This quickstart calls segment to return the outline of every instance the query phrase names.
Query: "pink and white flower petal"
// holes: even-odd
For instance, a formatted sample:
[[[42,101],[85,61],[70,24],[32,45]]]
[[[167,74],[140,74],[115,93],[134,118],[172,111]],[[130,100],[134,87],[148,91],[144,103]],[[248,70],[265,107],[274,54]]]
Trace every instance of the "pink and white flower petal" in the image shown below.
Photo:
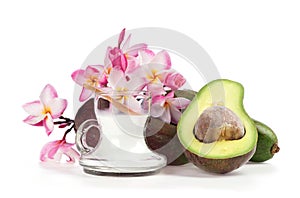
[[[39,126],[39,127],[43,126],[43,120],[41,120],[41,121],[35,124],[32,125],[34,126]]]
[[[139,68],[139,64],[137,58],[136,58],[132,56],[127,56],[127,65],[126,72],[124,73],[129,74],[133,72],[137,69]]]
[[[45,127],[46,133],[48,136],[51,134],[54,129],[54,125],[53,120],[50,114],[47,114],[43,121],[43,126]]]
[[[106,87],[108,82],[107,75],[104,73],[102,73],[100,78],[99,81],[100,85],[99,83],[99,87]]]
[[[95,66],[88,66],[86,69],[84,74],[85,78],[89,78],[91,76],[97,75],[95,76],[99,75],[99,71],[100,72]]]
[[[157,103],[153,104],[152,103],[151,110],[151,116],[156,117],[161,117],[163,114],[165,110],[163,106],[161,104]]]
[[[173,124],[177,124],[180,118],[182,113],[175,107],[171,105],[169,108],[170,108],[171,121]]]
[[[157,96],[161,96],[166,94],[166,92],[164,88],[162,83],[157,83],[155,84],[151,83],[147,85],[147,90],[151,92],[151,95],[154,99],[158,99]],[[154,101],[152,100],[153,102],[157,102],[154,100]]]
[[[162,95],[156,95],[152,97],[152,104],[154,104],[158,103],[162,106],[164,106],[164,105],[166,101],[166,96]]]
[[[155,65],[149,64],[145,65],[141,68],[145,71],[143,72],[144,74],[144,80],[148,83],[161,83],[159,79],[158,79],[156,75],[157,69],[156,70]]]
[[[85,75],[85,70],[80,69],[75,71],[74,71],[71,76],[73,80],[74,81],[75,81],[78,85],[83,86],[83,84],[84,84],[86,80]]]
[[[134,45],[130,47],[128,46],[130,46],[131,34],[127,37],[127,38],[123,44],[122,48],[121,46],[120,48],[121,43],[119,43],[119,48],[123,50],[126,55],[133,56],[137,56],[138,54],[138,50],[147,48],[147,44],[142,43]],[[124,34],[123,33],[123,38],[121,42],[122,42],[124,38]]]
[[[136,75],[132,75],[129,79],[124,82],[123,86],[125,90],[142,90],[142,88],[144,88],[146,84],[144,78],[140,78],[142,77]]]
[[[128,64],[127,58],[126,58],[125,54],[123,54],[119,56],[119,62],[118,60],[119,65],[124,73],[126,72]]]
[[[138,51],[138,53],[140,65],[142,65],[150,63],[153,58],[155,55],[155,53],[151,50],[147,49],[143,49],[143,50]]]
[[[162,106],[166,103],[168,103],[171,98],[172,100],[174,96],[174,92],[172,91],[170,92],[166,95],[159,95],[153,98],[152,102],[155,103],[159,102],[159,104],[160,102]]]
[[[64,155],[68,158],[67,161],[69,163],[73,163],[77,160],[78,160],[80,156],[78,152],[71,147],[75,144],[72,144],[68,143],[64,140],[58,140],[47,143],[42,149],[40,155],[40,160],[44,162],[49,161],[53,161],[60,162],[62,155]]]
[[[148,82],[146,79],[146,74],[147,76],[146,70],[142,67],[138,67],[140,66],[136,67],[132,72],[129,72],[125,74],[126,76],[126,80],[128,81],[133,79],[137,79],[138,78],[139,83],[140,83],[142,84],[138,87],[140,87],[144,88]]]
[[[175,71],[166,70],[170,72],[165,72],[163,75],[162,73],[164,85],[172,89],[172,90],[176,90],[184,85],[186,81],[184,77],[179,73]]]
[[[56,98],[52,100],[48,103],[48,108],[50,108],[51,115],[53,119],[57,118],[61,116],[65,110],[67,106],[67,100],[65,99]]]
[[[118,42],[118,46],[120,49],[120,46],[124,39],[125,35],[125,33],[126,29],[124,28],[121,32],[119,36]]]
[[[60,147],[63,151],[67,150],[73,146],[75,145],[71,143],[68,143],[64,140],[63,140],[60,145]]]
[[[93,93],[93,91],[88,89],[84,87],[83,86],[79,99],[79,101],[82,102],[88,99]]]
[[[143,43],[138,44],[134,45],[129,48],[125,50],[124,49],[124,53],[126,53],[126,55],[137,57],[138,56],[138,52],[141,50],[147,49],[147,44]]]
[[[57,155],[61,145],[62,140],[61,142],[61,140],[57,140],[57,141],[52,142],[51,146],[49,146],[48,151],[48,158],[57,160],[58,161],[61,159],[61,154],[59,158],[56,157],[59,157],[55,155]]]
[[[61,140],[57,140],[55,141],[49,142],[43,146],[43,147],[40,153],[40,160],[42,161],[46,161],[48,159],[53,159],[54,157],[54,156],[59,148],[59,147]]]
[[[167,51],[163,50],[159,52],[155,55],[155,56],[151,61],[151,63],[160,64],[158,65],[163,65],[164,67],[164,69],[170,69],[171,67],[171,60],[170,56]]]
[[[109,60],[111,63],[111,67],[126,68],[127,64],[126,56],[125,55],[122,51],[122,50],[116,47],[114,48],[113,48],[108,52],[108,56]],[[123,70],[124,72],[124,69]]]
[[[165,97],[166,100],[173,99],[174,97],[174,91],[172,91],[168,93]]]
[[[60,151],[65,155],[69,158],[68,159],[67,162],[72,163],[74,163],[77,159],[78,161],[80,156],[79,154],[76,150],[71,147],[75,145],[70,143],[69,142],[68,144],[65,140],[61,142],[59,150]]]
[[[41,123],[39,122],[43,121],[43,120],[45,116],[45,115],[34,116],[30,115],[22,121],[26,122],[25,123],[36,126],[43,126],[39,124]]]
[[[165,107],[163,113],[160,117],[161,120],[167,123],[170,123],[171,121],[171,116],[170,109],[167,105],[166,109]]]
[[[96,71],[96,73],[98,73],[102,74],[104,72],[104,68],[105,69],[103,65],[89,65],[88,67],[94,68]]]
[[[123,87],[123,86],[126,81],[124,74],[120,69],[114,68],[113,68],[110,73],[109,77],[108,78],[108,82],[110,86],[114,89],[117,89],[117,87]]]
[[[68,157],[68,158],[67,162],[72,163],[74,163],[77,159],[78,161],[80,156],[79,154],[76,150],[71,147],[75,145],[70,143],[69,142],[68,144],[65,140],[61,142],[59,150],[63,154],[67,157]]]
[[[39,101],[35,101],[27,103],[22,106],[25,111],[29,114],[33,116],[40,116],[42,113],[44,109],[44,108],[43,104]]]
[[[67,149],[69,150],[65,150],[64,149],[63,154],[67,156],[68,158],[67,162],[70,163],[75,163],[77,159],[78,161],[80,157],[80,155],[75,149],[71,148]]]
[[[179,98],[175,98],[169,99],[169,100],[172,105],[173,106],[177,108],[178,109],[184,109],[189,105],[191,101],[187,99],[182,97],[177,97]]]
[[[40,95],[40,99],[42,104],[45,106],[47,106],[47,105],[53,98],[57,98],[58,97],[57,93],[55,89],[52,85],[48,84],[47,84],[42,91]]]

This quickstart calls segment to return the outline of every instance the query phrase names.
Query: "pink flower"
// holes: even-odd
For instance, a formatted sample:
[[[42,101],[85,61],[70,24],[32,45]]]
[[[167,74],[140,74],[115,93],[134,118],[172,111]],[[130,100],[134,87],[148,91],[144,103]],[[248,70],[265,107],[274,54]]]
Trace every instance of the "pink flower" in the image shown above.
[[[166,94],[166,90],[164,89],[163,84],[148,84],[147,87],[147,91],[150,91],[151,93],[152,98],[154,98],[158,96],[161,96]]]
[[[125,36],[125,30],[124,28],[120,34],[118,42],[118,47],[108,47],[105,59],[104,62],[108,75],[111,68],[116,68],[122,71],[126,74],[130,73],[136,69],[139,65],[138,58],[137,60],[138,52],[139,50],[146,49],[147,45],[143,43],[137,44],[130,47],[129,46],[130,44],[131,34],[128,36],[123,45],[122,44],[124,40]]]
[[[113,91],[116,93],[116,97],[114,99],[118,101],[119,103],[124,104],[131,108],[133,110],[137,112],[140,110],[140,106],[138,102],[134,97],[133,95],[123,96],[119,97],[117,93],[119,92],[120,93],[128,91],[137,91],[141,90],[144,86],[144,84],[143,79],[135,75],[131,77],[125,75],[121,70],[114,68],[113,68],[109,76],[108,81],[108,85],[111,87],[107,87],[102,89],[104,92],[108,92]]]
[[[146,83],[149,84],[160,84],[164,82],[163,75],[168,70],[171,68],[171,60],[169,54],[164,50],[163,50],[159,52],[155,55],[151,50],[141,50],[140,53],[141,64],[144,71],[144,78]]]
[[[176,72],[175,72],[171,71],[173,72],[168,72],[165,76],[164,81],[164,85],[172,89],[172,90],[176,90],[185,84],[186,80],[185,79],[180,73]]]
[[[84,85],[86,84],[92,87],[96,87],[100,88],[106,86],[108,82],[107,80],[107,76],[104,73],[104,67],[101,65],[95,65],[93,66],[88,66],[85,70],[81,69],[74,71],[71,76],[74,81],[79,85],[83,87],[79,99],[81,102],[86,100],[92,95],[93,91],[85,88]]]
[[[24,121],[25,123],[30,124],[36,126],[44,126],[46,130],[47,135],[50,135],[54,128],[54,126],[53,119],[58,118],[62,115],[67,106],[67,100],[58,98],[57,92],[56,91],[53,86],[49,84],[45,86],[40,95],[40,101],[34,101],[23,105],[23,109],[29,114],[30,114]]]
[[[121,45],[124,39],[126,30],[125,28],[120,32],[118,42],[118,48],[121,48]]]
[[[141,76],[138,72],[135,72],[134,75],[125,75],[121,70],[117,69],[113,68],[115,69],[112,69],[110,74],[108,78],[108,84],[111,88],[113,90],[122,91],[126,91],[141,90],[144,86],[144,82]]]
[[[190,102],[190,100],[184,98],[178,97],[179,98],[174,98],[174,93],[173,91],[164,96],[157,96],[153,98],[152,103],[153,103],[151,107],[151,114],[153,117],[157,117],[161,119],[163,121],[167,123],[173,122],[171,123],[176,124],[177,124],[180,118],[181,114],[181,110],[186,108]]]
[[[113,48],[109,47],[108,47],[107,51],[107,55],[109,63],[110,64],[106,64],[111,68],[117,68],[121,70],[125,73],[125,72],[127,69],[127,59],[125,55],[122,50],[116,47]]]
[[[78,152],[74,149],[72,147],[74,144],[67,143],[65,139],[61,139],[63,140],[58,140],[50,142],[49,142],[46,144],[44,146],[41,151],[40,156],[40,160],[44,162],[47,161],[53,161],[60,162],[62,155],[64,155],[68,158],[67,161],[69,163],[74,163],[76,159],[78,160],[80,156]]]
[[[125,27],[120,34],[119,38],[118,47],[120,49],[123,51],[127,58],[128,60],[128,57],[137,57],[140,50],[147,49],[147,44],[143,43],[136,44],[132,46],[130,46],[131,34],[128,36],[124,43],[123,42],[125,34]],[[122,42],[124,44],[121,46]]]

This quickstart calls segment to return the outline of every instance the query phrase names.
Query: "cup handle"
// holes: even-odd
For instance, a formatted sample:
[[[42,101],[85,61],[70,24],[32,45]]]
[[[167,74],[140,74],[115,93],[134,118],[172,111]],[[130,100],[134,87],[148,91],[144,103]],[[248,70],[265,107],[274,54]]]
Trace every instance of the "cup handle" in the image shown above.
[[[101,128],[98,123],[97,120],[93,119],[89,119],[89,120],[84,121],[79,127],[76,133],[76,144],[77,148],[80,152],[80,153],[84,155],[89,153],[93,151],[96,147],[96,146],[94,147],[90,146],[87,142],[87,133],[90,129],[94,127],[98,129],[99,133],[99,138],[96,145],[98,145],[101,139]]]

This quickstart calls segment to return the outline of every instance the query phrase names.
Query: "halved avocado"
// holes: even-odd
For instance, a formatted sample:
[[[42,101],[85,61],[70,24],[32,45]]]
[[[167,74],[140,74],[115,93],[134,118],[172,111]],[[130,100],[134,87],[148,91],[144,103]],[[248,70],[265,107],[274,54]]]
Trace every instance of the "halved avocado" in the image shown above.
[[[258,136],[256,127],[253,121],[246,112],[243,106],[243,102],[244,90],[242,85],[233,81],[223,79],[219,79],[211,82],[206,85],[200,90],[182,115],[177,127],[177,134],[181,143],[186,149],[185,154],[188,159],[198,167],[207,171],[217,173],[227,173],[236,169],[248,161],[253,155],[255,151]],[[227,139],[222,138],[208,142],[200,140],[195,134],[195,126],[201,116],[205,110],[220,106],[236,115],[241,123],[244,131],[243,136],[237,139]],[[230,124],[224,123],[226,126],[225,131]],[[222,115],[216,115],[222,119]],[[212,126],[215,123],[211,123]]]

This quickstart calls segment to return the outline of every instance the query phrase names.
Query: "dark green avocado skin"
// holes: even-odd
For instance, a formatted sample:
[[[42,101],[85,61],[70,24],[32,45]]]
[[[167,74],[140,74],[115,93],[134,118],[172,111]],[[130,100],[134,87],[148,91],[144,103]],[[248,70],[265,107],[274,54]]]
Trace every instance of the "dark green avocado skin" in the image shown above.
[[[278,142],[277,136],[276,135],[272,129],[266,125],[258,121],[254,120],[258,133],[258,140],[256,150],[250,161],[255,162],[263,162],[268,160],[272,158],[276,152],[277,153],[279,151]]]
[[[187,150],[185,152],[186,157],[196,166],[201,169],[212,173],[223,174],[228,173],[238,168],[249,161],[255,150],[255,147],[254,149],[247,153],[243,155],[231,158],[225,159],[209,159],[201,157]]]
[[[174,93],[175,97],[182,97],[190,100],[194,100],[193,99],[197,93],[198,92],[192,91],[194,90],[185,89],[183,90],[176,90]]]
[[[177,130],[177,129],[176,125],[166,123],[157,118],[152,117],[150,116],[147,120],[144,132],[145,140],[146,144],[150,150],[166,156],[168,165],[182,165],[188,163],[188,161],[184,154],[183,154],[185,149],[184,148],[180,143],[178,138],[176,134]]]

